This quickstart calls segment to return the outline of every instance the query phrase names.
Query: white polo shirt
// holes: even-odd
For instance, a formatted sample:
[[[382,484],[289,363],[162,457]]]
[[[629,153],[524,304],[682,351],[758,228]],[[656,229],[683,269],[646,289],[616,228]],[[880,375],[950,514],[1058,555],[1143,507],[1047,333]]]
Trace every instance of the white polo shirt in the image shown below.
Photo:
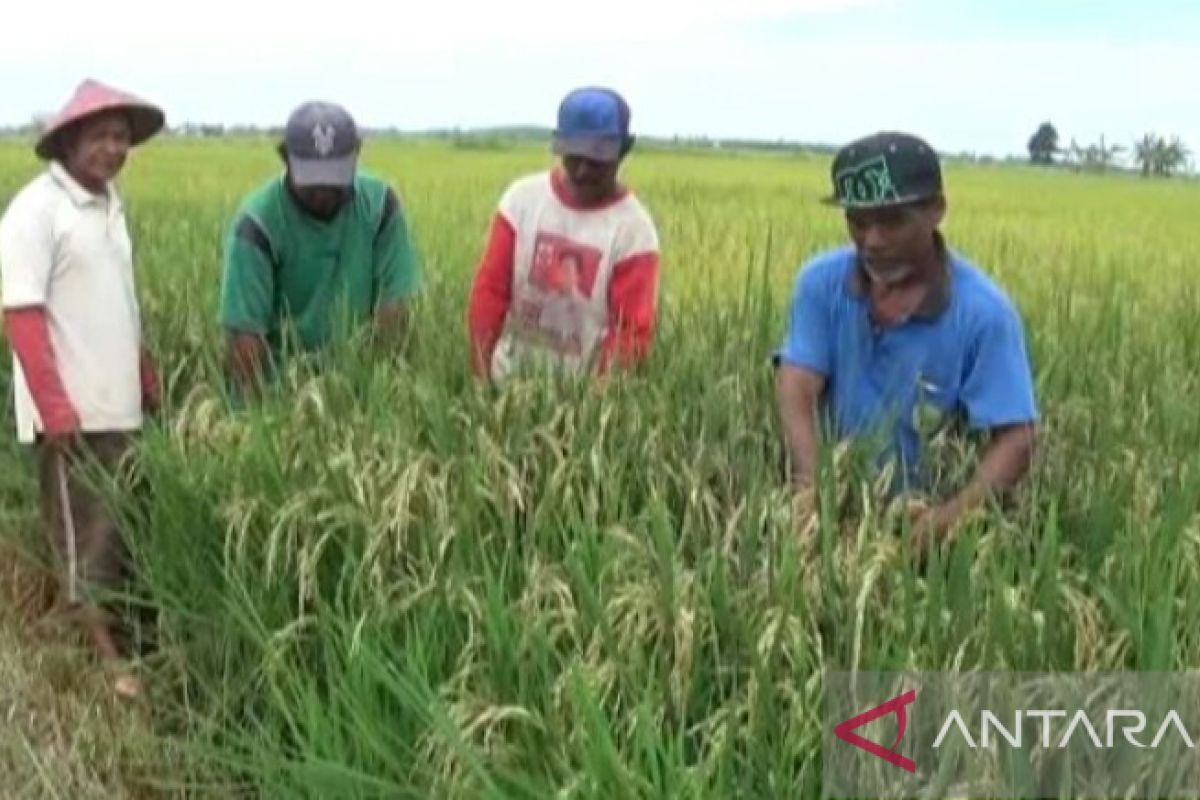
[[[142,426],[141,389],[139,367],[141,340],[140,312],[135,292],[131,243],[121,202],[111,184],[105,197],[94,195],[78,184],[60,164],[55,162],[14,197],[0,222],[0,294],[5,309],[43,305],[47,314],[50,339],[65,390],[87,432],[136,430]],[[42,425],[19,363],[14,355],[13,378],[17,433],[20,442],[32,442]]]

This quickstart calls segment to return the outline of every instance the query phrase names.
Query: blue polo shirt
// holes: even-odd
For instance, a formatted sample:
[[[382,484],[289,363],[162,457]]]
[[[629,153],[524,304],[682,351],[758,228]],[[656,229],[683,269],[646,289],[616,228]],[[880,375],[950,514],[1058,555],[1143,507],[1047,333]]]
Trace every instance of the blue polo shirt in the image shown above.
[[[870,319],[866,280],[853,247],[845,247],[818,256],[803,267],[796,280],[785,341],[776,354],[776,362],[807,369],[827,378],[821,407],[839,440],[873,438],[880,466],[892,459],[899,459],[897,474],[908,487],[921,485],[920,460],[922,440],[941,424],[958,416],[974,431],[1036,421],[1038,414],[1021,320],[1012,302],[988,276],[951,250],[946,250],[947,274],[929,299],[906,323],[877,330]]]

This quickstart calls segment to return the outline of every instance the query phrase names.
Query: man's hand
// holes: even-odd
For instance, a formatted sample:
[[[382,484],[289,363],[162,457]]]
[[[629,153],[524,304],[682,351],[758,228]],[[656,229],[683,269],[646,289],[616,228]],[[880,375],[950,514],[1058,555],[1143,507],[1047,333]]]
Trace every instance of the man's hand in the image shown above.
[[[51,450],[61,455],[64,455],[75,450],[79,437],[78,431],[73,431],[69,432],[52,434],[43,433],[43,443]]]
[[[995,493],[1010,490],[1025,476],[1031,464],[1035,441],[1035,430],[1033,424],[1021,424],[997,428],[992,431],[992,437],[982,457],[971,482],[951,500],[936,506],[909,509],[913,525],[913,548],[924,551],[938,541],[952,540],[956,525],[964,516],[982,507]]]
[[[497,346],[495,341],[486,342],[473,339],[469,339],[471,374],[477,384],[486,385],[493,383],[492,368],[492,357]]]
[[[60,455],[65,455],[75,449],[81,433],[81,423],[73,408],[65,408],[43,421],[44,428],[41,434],[42,443],[52,451]]]
[[[143,412],[150,415],[157,415],[161,409],[162,401],[162,389],[160,379],[152,357],[148,351],[143,348],[140,359],[140,376],[142,396],[142,404]]]
[[[246,398],[258,398],[261,394],[265,377],[268,358],[268,349],[265,340],[259,335],[242,332],[232,332],[228,339],[227,359],[230,372],[241,395]]]
[[[818,441],[816,414],[819,401],[827,382],[824,377],[808,370],[785,365],[778,367],[776,379],[776,395],[793,486],[813,486],[817,477]]]
[[[908,508],[911,524],[912,545],[915,552],[924,553],[939,543],[952,541],[955,531],[955,526],[962,515],[962,509],[952,500],[951,502],[930,506],[920,503],[914,503]]]
[[[408,307],[401,301],[382,304],[376,311],[374,319],[374,338],[377,344],[386,348],[390,351],[399,351],[408,348],[411,331],[409,323],[410,315]]]

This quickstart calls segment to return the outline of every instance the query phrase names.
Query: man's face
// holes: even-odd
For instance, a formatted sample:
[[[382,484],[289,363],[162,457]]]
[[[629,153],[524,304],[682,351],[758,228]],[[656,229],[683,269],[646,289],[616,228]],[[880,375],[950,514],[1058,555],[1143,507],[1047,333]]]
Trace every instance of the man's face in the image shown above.
[[[326,220],[332,219],[338,212],[349,196],[349,191],[348,187],[322,186],[312,186],[302,187],[292,184],[291,189],[293,195],[297,202],[306,212],[319,219]]]
[[[294,181],[285,144],[281,143],[276,150],[286,169],[286,181],[289,192],[298,205],[308,214],[320,220],[327,221],[335,217],[351,195],[351,186],[327,185],[298,186]]]
[[[873,281],[889,284],[904,281],[906,274],[928,260],[935,246],[934,234],[944,217],[945,204],[943,199],[937,198],[929,201],[876,209],[847,209],[845,214],[850,235]]]
[[[566,155],[562,158],[563,170],[575,197],[585,203],[598,203],[615,194],[619,162],[608,162],[593,160],[582,156]]]
[[[122,111],[111,111],[82,120],[72,131],[67,132],[63,145],[64,165],[70,174],[86,188],[95,192],[102,192],[106,184],[116,177],[125,164],[131,144],[132,132],[128,116]]]
[[[928,277],[922,270],[936,253],[935,233],[945,215],[944,199],[938,198],[927,202],[877,209],[847,209],[846,214],[848,228],[869,279],[873,312],[878,320],[885,325],[898,324],[908,317],[924,298]]]

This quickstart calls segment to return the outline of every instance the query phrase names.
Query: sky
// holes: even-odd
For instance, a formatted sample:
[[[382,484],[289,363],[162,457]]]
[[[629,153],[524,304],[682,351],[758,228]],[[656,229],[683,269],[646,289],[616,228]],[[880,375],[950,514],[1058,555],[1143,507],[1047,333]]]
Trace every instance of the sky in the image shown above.
[[[612,85],[630,100],[635,132],[653,135],[703,135],[837,144],[877,130],[900,129],[923,135],[940,151],[1019,155],[1040,122],[1052,121],[1065,141],[1126,143],[1149,131],[1179,136],[1200,153],[1200,0],[598,0],[430,0],[378,2],[367,0],[210,0],[188,4],[161,0],[58,0],[52,3],[6,3],[0,19],[0,125],[17,124],[61,106],[80,79],[93,77],[135,92],[165,107],[169,121],[281,124],[293,107],[308,98],[340,101],[365,125],[416,129],[522,124],[553,125],[558,100],[573,86]]]

